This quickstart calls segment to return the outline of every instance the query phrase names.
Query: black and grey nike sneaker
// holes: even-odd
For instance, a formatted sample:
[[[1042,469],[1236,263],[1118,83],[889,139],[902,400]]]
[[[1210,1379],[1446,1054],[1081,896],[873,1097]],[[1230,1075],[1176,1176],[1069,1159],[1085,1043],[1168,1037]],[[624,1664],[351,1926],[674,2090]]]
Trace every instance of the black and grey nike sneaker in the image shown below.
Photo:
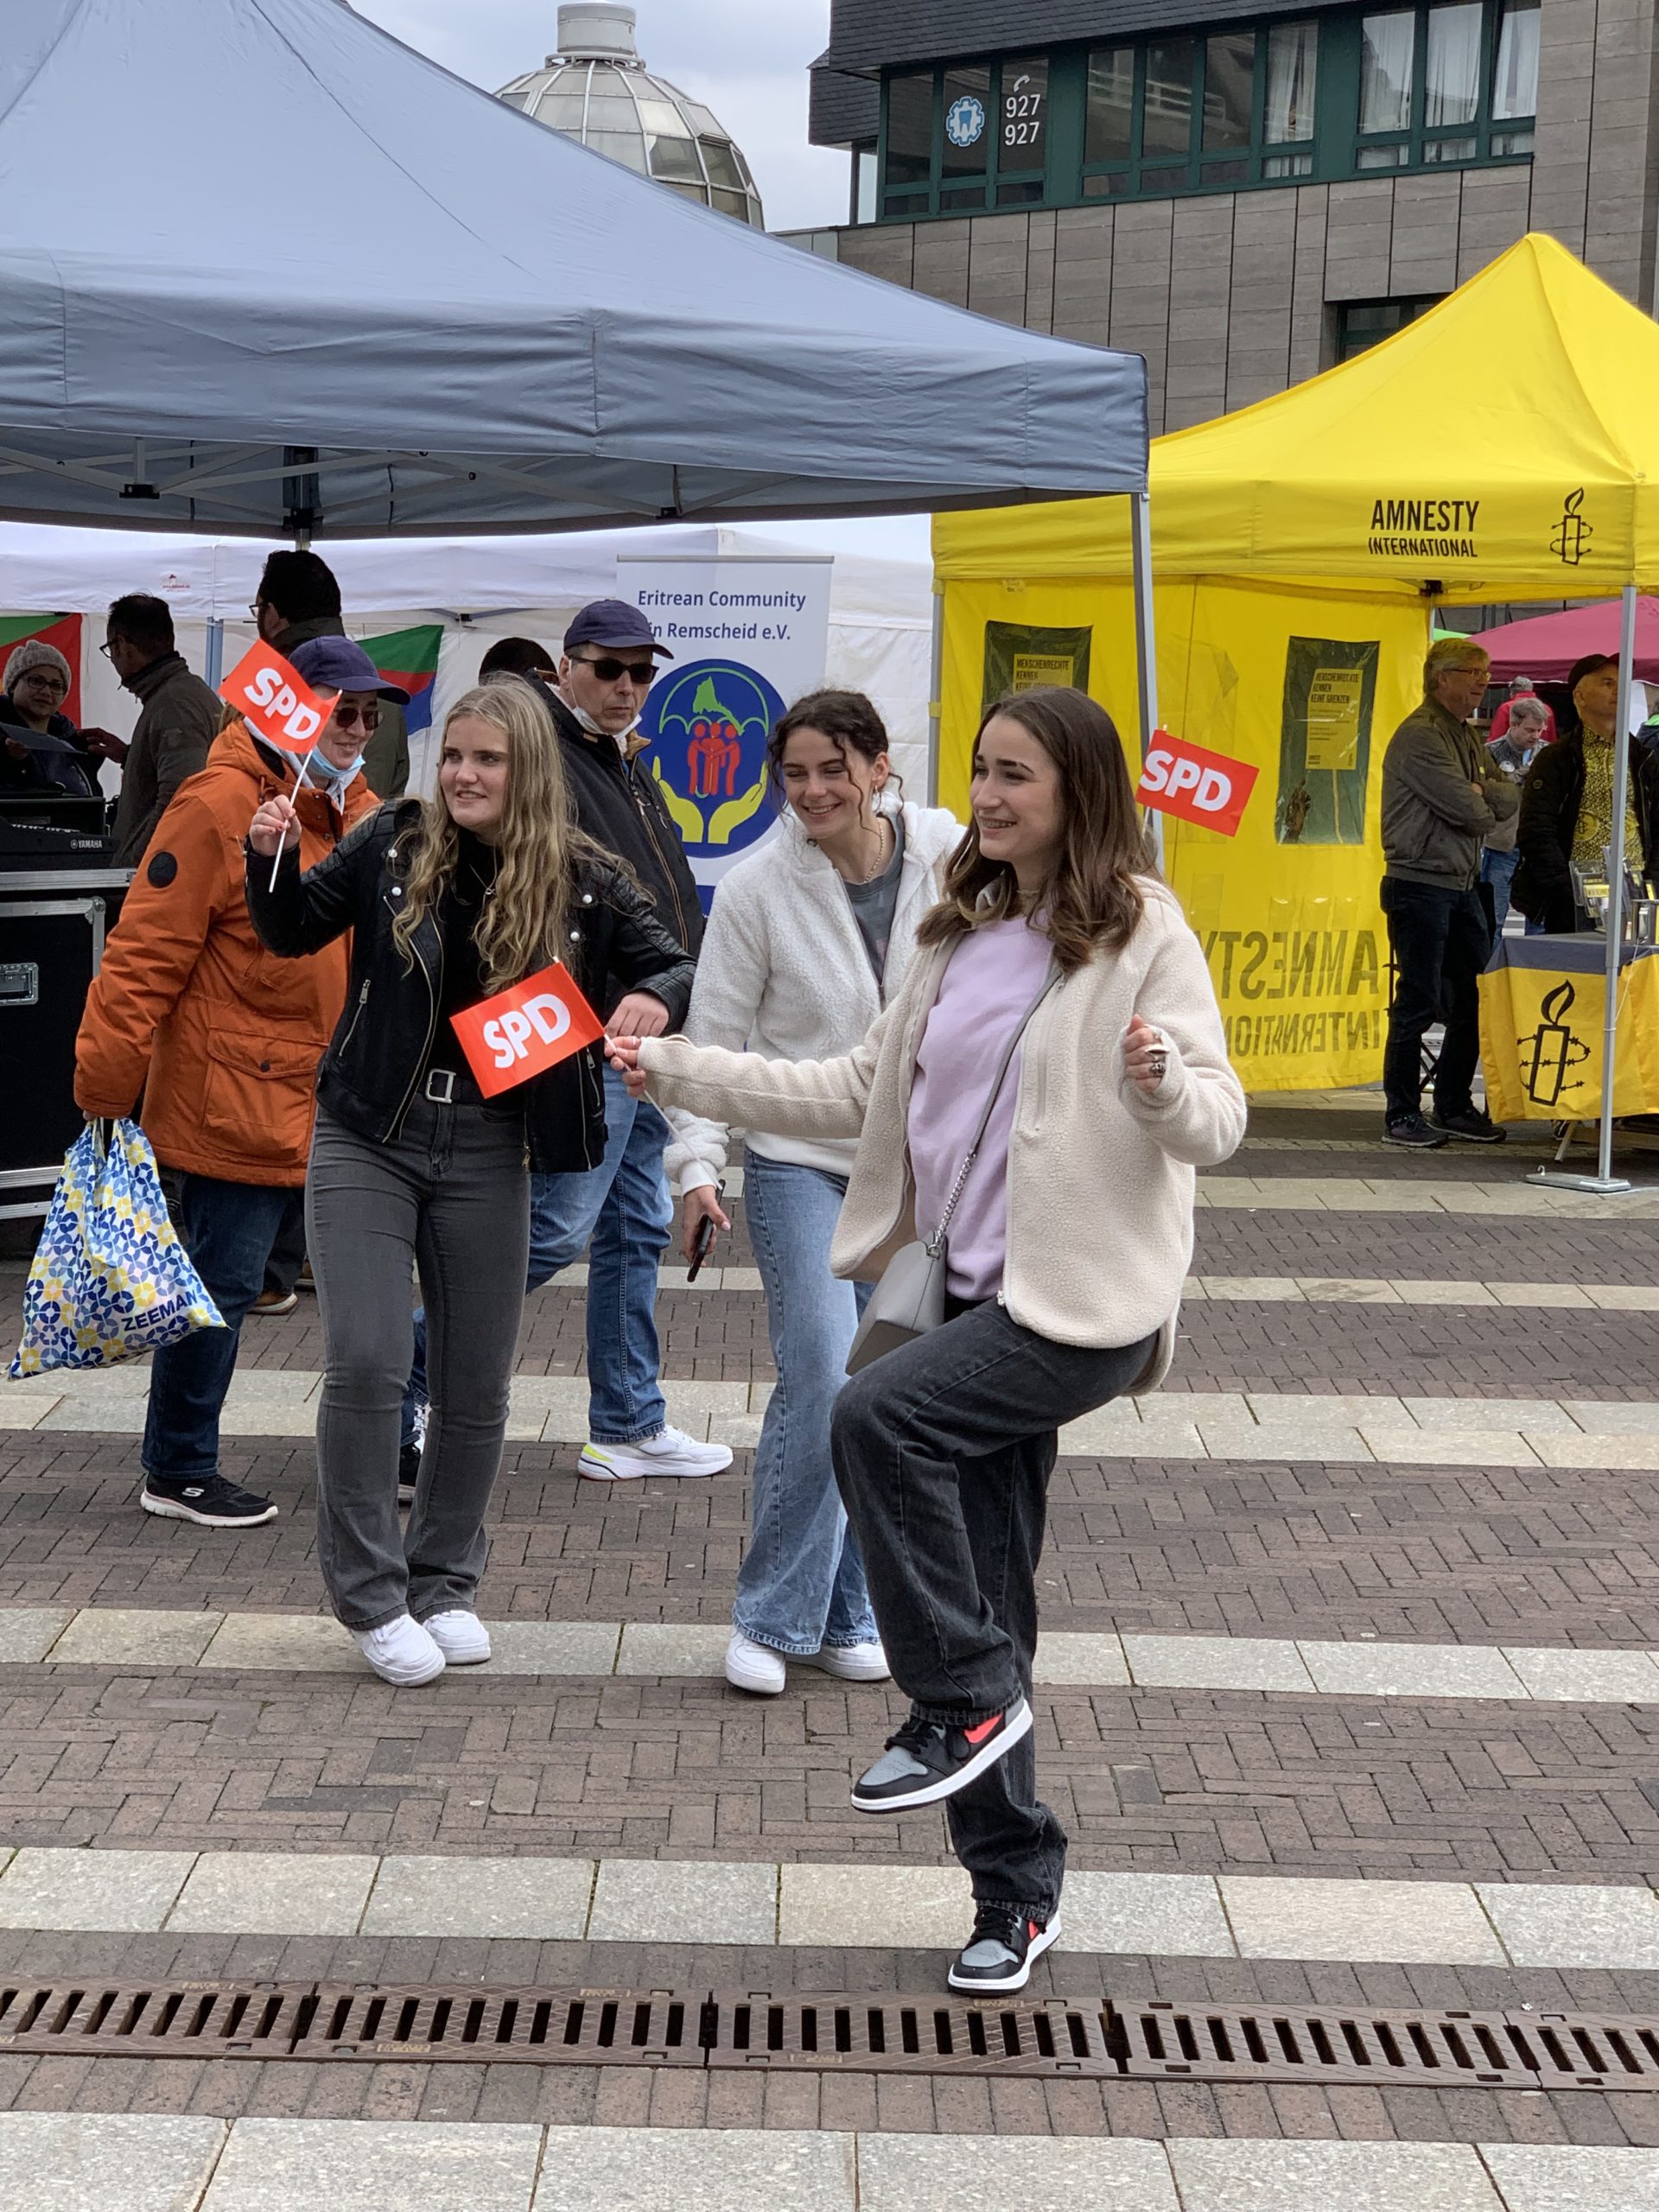
[[[912,1718],[888,1739],[886,1752],[854,1785],[850,1799],[855,1808],[869,1813],[892,1812],[935,1802],[957,1793],[997,1762],[1032,1729],[1033,1717],[1028,1703],[1020,1696],[1006,1710],[966,1727],[950,1726]]]
[[[277,1516],[278,1508],[272,1499],[255,1494],[216,1474],[202,1478],[168,1478],[148,1475],[139,1502],[144,1512],[216,1528],[235,1528],[257,1526]]]
[[[1447,1136],[1462,1141],[1490,1145],[1502,1144],[1506,1139],[1506,1131],[1493,1122],[1487,1111],[1471,1105],[1457,1113],[1443,1114],[1437,1110],[1430,1116],[1430,1127]]]
[[[401,1508],[412,1505],[421,1469],[422,1448],[418,1443],[408,1443],[400,1446],[398,1470],[398,1503]]]
[[[954,1990],[975,1993],[1000,1993],[1020,1990],[1028,1982],[1032,1964],[1058,1939],[1062,1929],[1058,1916],[1045,1923],[1011,1906],[982,1903],[976,1909],[973,1936],[949,1969],[948,1984]]]

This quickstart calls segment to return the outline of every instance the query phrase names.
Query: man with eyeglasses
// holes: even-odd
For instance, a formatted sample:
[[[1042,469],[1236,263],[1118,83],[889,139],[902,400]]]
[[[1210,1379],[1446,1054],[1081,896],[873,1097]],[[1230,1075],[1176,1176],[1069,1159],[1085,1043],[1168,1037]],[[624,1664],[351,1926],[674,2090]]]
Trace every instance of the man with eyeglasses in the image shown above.
[[[672,1232],[673,1210],[663,1164],[669,1125],[651,1102],[632,1100],[613,1070],[605,1070],[607,1145],[603,1165],[589,1173],[532,1178],[528,1288],[533,1292],[588,1252],[588,1440],[577,1460],[578,1473],[593,1480],[713,1476],[732,1464],[729,1448],[697,1440],[670,1425],[660,1385],[660,1346],[655,1315],[659,1257]],[[645,741],[635,735],[659,657],[672,658],[638,607],[602,600],[581,609],[566,631],[556,683],[537,683],[557,732],[564,772],[582,830],[626,862],[654,903],[659,921],[695,958],[704,928],[695,878],[653,779],[639,765]],[[417,1475],[424,1408],[423,1332],[416,1325],[416,1363],[405,1406],[402,1478],[407,1485]],[[664,1027],[660,1007],[613,984],[602,1010],[614,1033],[654,1033]]]
[[[320,639],[343,637],[342,600],[337,578],[319,556],[308,550],[281,550],[268,556],[256,597],[249,609],[263,639],[294,664],[297,647]],[[403,796],[410,773],[407,726],[401,704],[388,699],[382,705],[378,725],[365,748],[363,772],[372,791],[384,800]]]
[[[142,1452],[144,1511],[211,1528],[251,1527],[276,1516],[276,1504],[226,1478],[219,1465],[220,1414],[236,1363],[241,1323],[261,1290],[270,1251],[304,1185],[312,1128],[315,1071],[344,1007],[349,944],[345,938],[304,960],[272,961],[254,933],[245,899],[245,837],[257,806],[279,792],[293,800],[300,819],[302,866],[315,866],[377,802],[360,771],[365,738],[372,734],[382,700],[407,697],[383,682],[363,649],[344,637],[324,636],[295,647],[292,663],[315,690],[339,694],[302,780],[300,760],[269,749],[238,720],[216,737],[204,770],[184,783],[157,822],[89,994],[77,1042],[76,1102],[90,1118],[130,1116],[142,1094],[141,1122],[161,1164],[181,1178],[174,1224],[223,1319],[224,1329],[198,1332],[154,1355]]]
[[[124,687],[141,702],[141,712],[129,741],[104,736],[97,750],[122,766],[122,781],[113,828],[116,864],[137,868],[156,825],[180,785],[205,766],[220,721],[220,702],[202,679],[194,674],[176,649],[172,616],[165,600],[137,592],[116,599],[109,609],[103,653]]]

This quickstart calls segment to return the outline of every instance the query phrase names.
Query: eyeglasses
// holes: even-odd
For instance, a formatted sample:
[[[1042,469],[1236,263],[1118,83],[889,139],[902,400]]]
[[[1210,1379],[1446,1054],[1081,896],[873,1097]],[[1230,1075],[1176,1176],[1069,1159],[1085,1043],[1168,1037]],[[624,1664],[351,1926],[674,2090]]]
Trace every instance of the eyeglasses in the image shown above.
[[[629,663],[609,656],[597,658],[577,657],[579,664],[589,667],[602,683],[610,683],[617,682],[626,674],[636,686],[649,688],[655,679],[658,670],[652,659]]]
[[[62,677],[54,671],[45,667],[37,667],[28,671],[16,679],[16,685],[26,683],[40,689],[48,690],[58,697],[67,696],[68,687]]]
[[[263,601],[256,601],[248,604],[248,613],[257,625],[260,622],[264,604]]]
[[[361,708],[342,703],[334,707],[333,719],[340,729],[346,730],[360,726],[365,733],[372,734],[378,728],[381,719],[380,709],[377,706]]]

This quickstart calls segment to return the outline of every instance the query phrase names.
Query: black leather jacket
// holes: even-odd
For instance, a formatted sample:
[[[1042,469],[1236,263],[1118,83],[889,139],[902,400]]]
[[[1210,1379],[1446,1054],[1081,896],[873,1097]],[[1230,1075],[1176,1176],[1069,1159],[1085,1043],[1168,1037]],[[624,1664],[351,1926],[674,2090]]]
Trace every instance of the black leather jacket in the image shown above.
[[[317,1098],[336,1120],[375,1143],[394,1137],[417,1085],[437,1021],[442,981],[442,933],[436,914],[428,913],[414,934],[411,967],[391,936],[404,894],[407,847],[398,837],[419,819],[421,802],[410,800],[384,805],[359,823],[327,858],[302,875],[295,852],[285,852],[272,890],[270,861],[250,853],[245,887],[251,916],[262,942],[280,957],[306,957],[350,929],[354,934],[346,1005],[318,1072]],[[671,1031],[683,1027],[695,975],[691,961],[659,925],[647,900],[625,876],[606,866],[579,868],[575,906],[568,918],[559,955],[591,1003],[601,1001],[607,975],[659,998],[668,1008]],[[601,1045],[567,1058],[505,1097],[524,1108],[531,1167],[544,1174],[590,1169],[601,1163],[606,1141]]]

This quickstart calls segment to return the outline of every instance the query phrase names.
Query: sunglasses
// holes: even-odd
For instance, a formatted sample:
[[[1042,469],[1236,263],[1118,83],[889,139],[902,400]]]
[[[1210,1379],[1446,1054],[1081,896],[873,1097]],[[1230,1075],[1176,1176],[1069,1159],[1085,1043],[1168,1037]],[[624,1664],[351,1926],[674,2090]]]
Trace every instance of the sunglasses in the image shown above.
[[[340,703],[334,710],[333,719],[342,731],[360,726],[365,733],[372,734],[378,728],[381,719],[380,709],[377,706],[361,708]]]
[[[617,658],[608,657],[591,658],[577,657],[581,664],[589,667],[602,683],[610,683],[617,682],[626,674],[635,685],[648,688],[654,682],[657,672],[655,663],[651,659],[626,663]]]

